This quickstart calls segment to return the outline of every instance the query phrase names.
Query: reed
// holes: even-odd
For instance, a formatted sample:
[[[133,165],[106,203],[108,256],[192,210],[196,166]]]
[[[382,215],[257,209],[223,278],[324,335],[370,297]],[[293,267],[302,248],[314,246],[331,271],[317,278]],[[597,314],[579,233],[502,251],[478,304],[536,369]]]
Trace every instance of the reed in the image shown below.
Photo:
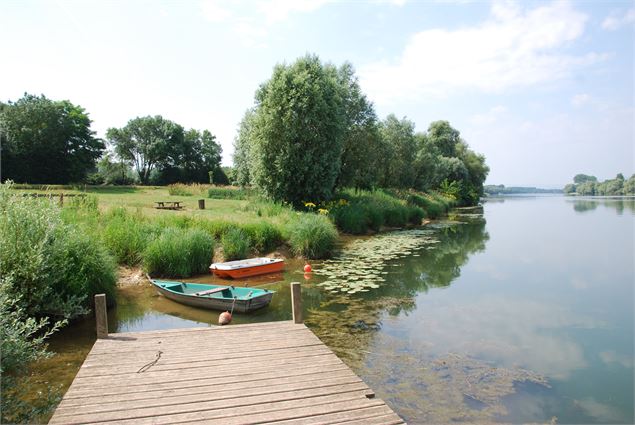
[[[145,271],[150,274],[167,277],[187,277],[205,272],[212,260],[215,242],[213,238],[207,233],[199,229],[190,229],[184,230],[176,228],[167,228],[153,241],[149,243],[143,254],[143,263]]]
[[[333,224],[326,216],[313,214],[301,214],[297,219],[289,224],[289,242],[292,250],[295,255],[302,256],[306,258],[318,259],[327,257],[333,251],[338,235],[336,228]]]
[[[251,243],[251,239],[243,229],[236,227],[230,229],[221,236],[221,244],[223,248],[224,257],[226,261],[238,260],[246,258],[249,254]]]

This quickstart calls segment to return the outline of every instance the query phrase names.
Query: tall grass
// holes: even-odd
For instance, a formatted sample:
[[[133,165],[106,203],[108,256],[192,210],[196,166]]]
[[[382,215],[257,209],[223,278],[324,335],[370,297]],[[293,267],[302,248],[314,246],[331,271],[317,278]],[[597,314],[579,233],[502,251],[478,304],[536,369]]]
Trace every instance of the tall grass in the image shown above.
[[[0,187],[0,273],[4,292],[17,299],[27,315],[54,315],[72,317],[82,314],[90,304],[90,297],[96,292],[105,292],[112,301],[116,282],[115,267],[114,260],[92,234],[79,230],[76,225],[66,224],[62,221],[60,208],[55,201],[27,198],[10,193],[7,184]]]
[[[348,189],[337,193],[341,201],[333,203],[330,209],[330,214],[337,226],[344,232],[354,234],[364,234],[369,230],[378,231],[382,226],[397,227],[402,227],[409,223],[419,224],[425,213],[417,206],[408,205],[405,201],[383,190],[369,191],[355,191]]]
[[[263,254],[271,251],[278,247],[283,241],[282,231],[277,227],[270,223],[266,222],[258,222],[260,223],[244,224],[243,229],[251,243],[251,248],[258,253]]]
[[[232,186],[224,187],[220,187],[212,187],[208,189],[208,198],[219,199],[235,199],[244,200],[249,198],[253,195],[253,191],[249,189],[244,188],[230,187]]]
[[[289,226],[289,243],[294,254],[308,258],[318,259],[327,257],[334,249],[338,234],[332,222],[326,217],[322,215],[308,214],[301,214],[296,221],[291,222]]]
[[[226,261],[237,260],[243,259],[247,257],[250,251],[251,241],[248,235],[241,229],[237,227],[230,229],[222,235],[221,239],[224,255]]]
[[[102,233],[102,237],[106,246],[115,257],[118,263],[133,266],[142,261],[142,254],[148,244],[160,234],[162,226],[145,221],[141,215],[134,215],[119,207],[111,212]]]
[[[173,277],[187,277],[205,272],[212,261],[214,248],[214,239],[207,233],[199,229],[191,229],[183,230],[176,228],[166,228],[160,236],[149,244],[144,252],[144,268],[148,274]]]

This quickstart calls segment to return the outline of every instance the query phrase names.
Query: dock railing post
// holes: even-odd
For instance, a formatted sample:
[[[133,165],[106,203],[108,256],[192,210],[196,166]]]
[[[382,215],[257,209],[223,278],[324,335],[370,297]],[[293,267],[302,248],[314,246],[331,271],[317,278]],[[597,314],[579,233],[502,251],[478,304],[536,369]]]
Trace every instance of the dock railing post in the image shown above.
[[[108,337],[108,324],[107,317],[106,298],[106,294],[96,294],[94,298],[95,304],[96,330],[98,340],[99,339]]]
[[[301,284],[298,282],[292,282],[291,285],[292,310],[293,319],[294,323],[299,324],[303,323],[302,305],[301,294]]]

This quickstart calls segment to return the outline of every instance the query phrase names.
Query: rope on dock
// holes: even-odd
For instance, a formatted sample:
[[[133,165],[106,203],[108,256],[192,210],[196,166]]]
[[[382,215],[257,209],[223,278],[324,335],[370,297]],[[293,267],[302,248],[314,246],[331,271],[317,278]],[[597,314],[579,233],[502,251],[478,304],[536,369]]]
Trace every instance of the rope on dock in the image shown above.
[[[158,351],[155,360],[152,361],[141,367],[137,372],[138,373],[142,373],[148,370],[148,369],[156,364],[160,358],[163,352],[162,351]]]

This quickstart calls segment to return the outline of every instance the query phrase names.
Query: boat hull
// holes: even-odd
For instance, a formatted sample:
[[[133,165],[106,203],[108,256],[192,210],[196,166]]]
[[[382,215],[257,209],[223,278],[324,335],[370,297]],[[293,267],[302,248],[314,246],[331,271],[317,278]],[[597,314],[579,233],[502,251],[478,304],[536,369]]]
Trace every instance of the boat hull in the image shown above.
[[[280,272],[284,269],[284,261],[277,261],[273,262],[245,267],[230,269],[223,269],[217,268],[212,265],[209,270],[216,276],[222,278],[226,278],[239,279],[259,275]]]
[[[178,293],[165,288],[151,281],[159,294],[164,296],[169,299],[189,306],[221,311],[231,311],[233,306],[233,312],[246,313],[266,307],[271,302],[274,291],[270,291],[254,297],[246,299],[218,298],[214,297],[196,296]]]

